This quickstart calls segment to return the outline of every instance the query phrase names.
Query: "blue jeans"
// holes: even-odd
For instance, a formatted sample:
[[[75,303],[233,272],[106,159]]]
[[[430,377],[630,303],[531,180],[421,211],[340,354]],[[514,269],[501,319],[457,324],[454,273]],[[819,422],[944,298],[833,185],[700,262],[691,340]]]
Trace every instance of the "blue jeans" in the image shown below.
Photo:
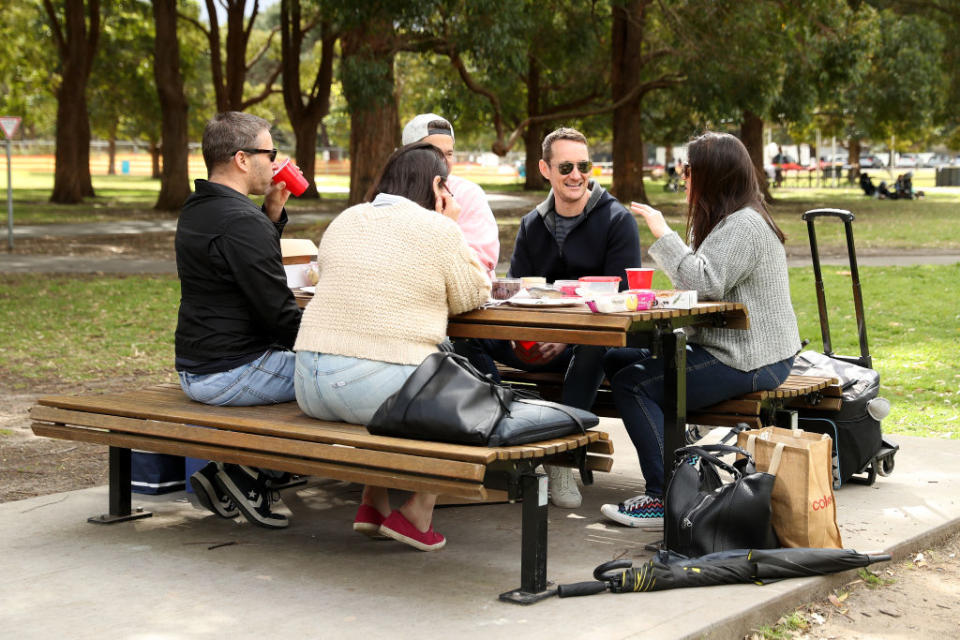
[[[523,371],[564,373],[561,403],[586,410],[590,410],[596,398],[597,391],[604,378],[603,360],[608,348],[583,345],[570,345],[554,359],[544,364],[528,364],[517,358],[509,340],[477,339],[455,341],[454,346],[457,352],[467,357],[481,373],[490,375],[499,382],[500,378],[494,361]]]
[[[203,404],[222,406],[248,406],[274,404],[292,401],[294,397],[293,379],[295,358],[294,352],[270,349],[258,358],[249,363],[226,371],[209,374],[194,374],[182,371],[178,372],[182,389],[188,397]]]
[[[413,365],[405,365],[365,359],[306,351],[299,351],[296,358],[295,383],[296,399],[303,412],[317,419],[346,422],[367,425],[383,401],[399,389],[417,367]]]
[[[637,452],[648,495],[660,497],[664,491],[664,419],[662,407],[664,400],[664,358],[652,358],[649,349],[624,348],[610,350],[603,364],[612,389],[614,402]],[[723,364],[700,345],[688,344],[686,348],[686,370],[687,410],[696,410],[747,393],[776,388],[788,377],[794,357],[750,371],[741,371]]]

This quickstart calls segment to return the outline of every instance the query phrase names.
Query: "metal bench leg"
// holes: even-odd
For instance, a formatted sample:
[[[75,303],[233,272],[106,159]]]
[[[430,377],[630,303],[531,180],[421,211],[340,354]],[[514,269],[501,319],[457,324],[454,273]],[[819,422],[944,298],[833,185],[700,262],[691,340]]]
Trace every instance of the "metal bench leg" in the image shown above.
[[[521,476],[522,499],[521,585],[519,589],[500,594],[499,599],[508,602],[519,604],[532,604],[554,594],[556,590],[548,590],[546,577],[547,557],[547,515],[548,511],[547,476],[541,473],[526,473]]]
[[[110,524],[149,517],[153,514],[138,508],[136,512],[132,512],[131,505],[131,449],[110,446],[109,451],[109,513],[88,518],[88,522],[99,524]]]

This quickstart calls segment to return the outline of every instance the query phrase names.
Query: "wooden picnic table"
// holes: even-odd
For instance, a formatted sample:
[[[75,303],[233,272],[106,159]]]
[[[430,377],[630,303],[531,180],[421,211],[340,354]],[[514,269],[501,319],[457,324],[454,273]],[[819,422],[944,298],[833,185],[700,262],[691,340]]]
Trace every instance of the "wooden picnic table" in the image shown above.
[[[643,311],[594,314],[584,306],[568,307],[515,307],[504,304],[472,311],[449,318],[447,333],[452,338],[504,339],[591,345],[610,347],[639,347],[651,349],[656,357],[665,357],[664,460],[665,487],[669,483],[673,466],[673,452],[683,445],[687,418],[686,403],[686,337],[682,327],[697,325],[705,325],[735,329],[749,329],[748,309],[741,303],[725,302],[701,302],[691,309],[658,309]],[[297,293],[298,303],[305,307],[311,296]]]

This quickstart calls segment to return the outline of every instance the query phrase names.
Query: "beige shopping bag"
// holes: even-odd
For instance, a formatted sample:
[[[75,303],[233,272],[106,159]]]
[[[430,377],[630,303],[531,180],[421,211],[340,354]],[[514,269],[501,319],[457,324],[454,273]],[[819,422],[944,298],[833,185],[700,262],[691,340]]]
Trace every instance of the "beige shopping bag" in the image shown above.
[[[757,471],[768,471],[777,444],[781,442],[784,446],[771,497],[772,524],[783,547],[842,548],[841,536],[837,524],[832,479],[832,442],[828,435],[773,427],[766,427],[756,430],[747,430],[738,434],[738,445],[754,455]]]

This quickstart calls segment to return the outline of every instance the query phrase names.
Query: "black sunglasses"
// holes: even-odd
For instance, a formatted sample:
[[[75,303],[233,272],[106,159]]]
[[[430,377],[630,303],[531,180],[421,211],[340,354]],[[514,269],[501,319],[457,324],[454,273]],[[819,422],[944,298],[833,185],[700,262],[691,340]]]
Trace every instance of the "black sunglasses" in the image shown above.
[[[688,163],[684,163],[683,168],[683,179],[685,180],[689,179],[690,175],[690,166]]]
[[[241,151],[252,154],[268,154],[271,162],[275,161],[278,151],[276,148],[270,149],[246,148],[242,148],[238,150]]]
[[[558,172],[562,175],[569,175],[573,170],[575,165],[580,174],[587,175],[591,170],[593,165],[591,161],[580,161],[575,163],[569,162],[563,162],[558,164],[557,167]]]

